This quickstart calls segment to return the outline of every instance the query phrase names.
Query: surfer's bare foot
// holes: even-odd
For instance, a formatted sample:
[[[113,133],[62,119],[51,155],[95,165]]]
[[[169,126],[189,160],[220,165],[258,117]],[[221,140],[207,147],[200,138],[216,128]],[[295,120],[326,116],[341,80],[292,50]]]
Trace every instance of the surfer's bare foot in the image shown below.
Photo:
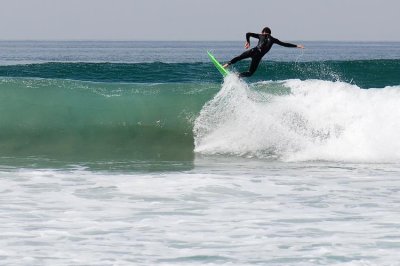
[[[227,68],[229,65],[230,64],[225,64],[224,63],[223,68]]]

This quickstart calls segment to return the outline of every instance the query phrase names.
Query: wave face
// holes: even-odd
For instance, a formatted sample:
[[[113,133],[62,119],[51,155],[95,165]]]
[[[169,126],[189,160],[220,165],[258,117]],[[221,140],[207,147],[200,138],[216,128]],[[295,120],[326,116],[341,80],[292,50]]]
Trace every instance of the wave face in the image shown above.
[[[29,77],[53,79],[67,79],[87,81],[106,82],[164,83],[177,82],[221,82],[221,76],[209,62],[205,63],[164,63],[156,62],[154,63],[53,63],[18,65],[6,65],[0,66],[0,76],[7,77]],[[395,59],[391,60],[374,60],[340,61],[294,62],[279,62],[263,61],[255,75],[247,81],[253,82],[261,80],[314,79],[334,81],[342,81],[357,85],[362,88],[381,88],[400,84],[400,60]],[[235,66],[234,71],[243,71],[248,68],[249,62],[241,62]]]
[[[0,80],[0,146],[1,156],[41,156],[56,158],[119,158],[184,160],[193,158],[193,137],[192,133],[193,121],[203,106],[217,91],[219,86],[211,84],[138,84],[103,83],[62,80],[4,78]]]
[[[216,154],[277,159],[288,161],[319,160],[354,162],[400,162],[400,143],[398,139],[400,131],[400,86],[386,87],[382,89],[362,89],[358,86],[339,81],[305,80],[290,80],[279,82],[264,82],[248,85],[232,75],[228,77],[217,95],[204,106],[195,122],[194,130],[195,140],[195,149],[197,153],[212,155]]]
[[[232,77],[226,78],[221,88],[221,76],[210,63],[53,63],[0,66],[0,116],[0,156],[41,156],[53,158],[102,159],[127,159],[193,160],[195,154],[223,154],[288,160],[395,161],[400,157],[396,137],[399,132],[399,107],[400,60],[382,60],[309,62],[264,62],[254,77],[244,83]],[[237,71],[248,67],[248,61],[235,66]],[[254,82],[265,79],[278,81]]]

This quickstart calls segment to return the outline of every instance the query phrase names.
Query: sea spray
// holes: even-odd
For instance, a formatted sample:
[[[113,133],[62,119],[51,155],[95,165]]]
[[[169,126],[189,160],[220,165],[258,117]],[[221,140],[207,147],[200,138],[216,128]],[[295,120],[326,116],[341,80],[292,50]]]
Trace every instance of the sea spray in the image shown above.
[[[199,116],[195,122],[194,129],[196,152],[208,154],[223,154],[230,153],[240,155],[251,155],[259,150],[260,141],[254,141],[256,136],[263,136],[257,132],[260,128],[256,121],[261,120],[256,117],[261,115],[258,109],[257,103],[250,98],[251,92],[247,84],[233,75],[228,75],[219,93],[209,102],[202,109]],[[260,142],[266,143],[266,139]]]
[[[400,160],[400,143],[398,139],[400,132],[400,87],[386,87],[382,89],[362,89],[357,86],[342,82],[336,82],[316,80],[290,80],[279,82],[267,82],[255,89],[233,76],[228,76],[225,81],[219,93],[209,102],[205,105],[195,123],[194,129],[195,141],[195,151],[202,154],[220,154],[264,158],[277,158],[287,161],[316,160],[327,160],[353,162],[396,162]],[[284,93],[277,93],[280,89]]]

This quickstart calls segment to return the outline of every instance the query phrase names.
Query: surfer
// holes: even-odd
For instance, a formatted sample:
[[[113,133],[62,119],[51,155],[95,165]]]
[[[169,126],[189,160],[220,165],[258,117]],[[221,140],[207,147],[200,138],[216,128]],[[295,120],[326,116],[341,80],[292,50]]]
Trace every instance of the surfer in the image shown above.
[[[252,60],[248,71],[239,74],[240,77],[249,77],[254,74],[263,56],[268,53],[274,43],[286,47],[300,48],[302,49],[305,47],[302,45],[297,45],[289,43],[282,42],[271,35],[271,31],[269,27],[265,27],[260,34],[254,33],[250,33],[250,32],[246,34],[246,38],[245,49],[248,49],[250,46],[250,36],[259,40],[257,46],[249,50],[234,58],[223,66],[225,68],[239,61],[247,58],[251,58]]]

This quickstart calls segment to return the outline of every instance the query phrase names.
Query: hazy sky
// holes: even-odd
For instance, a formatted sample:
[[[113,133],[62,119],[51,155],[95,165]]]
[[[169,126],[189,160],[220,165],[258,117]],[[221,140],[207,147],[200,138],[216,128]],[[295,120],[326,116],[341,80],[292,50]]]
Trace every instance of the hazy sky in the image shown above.
[[[284,40],[317,40],[400,41],[400,0],[207,0],[0,0],[0,40],[92,40],[243,40],[246,31],[258,32],[265,26],[271,26],[273,35]]]

